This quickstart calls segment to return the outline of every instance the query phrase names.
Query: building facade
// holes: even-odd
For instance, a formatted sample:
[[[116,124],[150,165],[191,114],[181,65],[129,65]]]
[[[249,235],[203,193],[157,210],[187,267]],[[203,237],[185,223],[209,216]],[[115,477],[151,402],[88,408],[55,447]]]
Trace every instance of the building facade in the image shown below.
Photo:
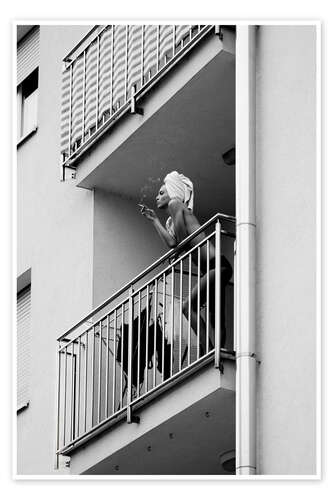
[[[316,222],[317,211],[316,144],[316,66],[317,34],[316,25],[209,26],[205,25],[72,25],[17,26],[17,196],[18,202],[17,249],[17,386],[17,474],[140,474],[225,475],[246,474],[275,475],[313,475],[318,472],[317,449]],[[154,205],[156,193],[167,173],[175,170],[188,176],[194,183],[194,211],[203,227],[196,234],[206,236],[190,250],[184,245],[168,252],[149,221],[142,216],[138,204]],[[182,304],[214,265],[211,287],[192,306],[196,322],[182,311]],[[226,285],[219,276],[222,253],[234,269]],[[214,259],[204,258],[215,248]]]

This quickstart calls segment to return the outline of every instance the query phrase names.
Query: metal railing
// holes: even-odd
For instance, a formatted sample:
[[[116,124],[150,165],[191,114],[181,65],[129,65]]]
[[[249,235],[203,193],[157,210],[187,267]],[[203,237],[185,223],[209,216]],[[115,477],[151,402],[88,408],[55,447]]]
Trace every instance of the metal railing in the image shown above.
[[[211,32],[214,26],[198,25],[108,25],[96,26],[64,59],[62,91],[61,148],[63,172],[65,167],[75,168],[75,161],[111,126],[122,116],[127,113],[143,113],[137,104],[141,97],[154,85],[206,35]]]
[[[177,247],[164,255],[58,338],[57,425],[56,450],[58,456],[81,444],[94,435],[120,419],[127,418],[128,422],[136,421],[135,410],[165,389],[178,382],[200,367],[214,360],[215,367],[220,368],[221,356],[233,356],[233,288],[230,282],[235,234],[233,217],[217,214],[189,236]],[[232,256],[226,260],[224,253]]]

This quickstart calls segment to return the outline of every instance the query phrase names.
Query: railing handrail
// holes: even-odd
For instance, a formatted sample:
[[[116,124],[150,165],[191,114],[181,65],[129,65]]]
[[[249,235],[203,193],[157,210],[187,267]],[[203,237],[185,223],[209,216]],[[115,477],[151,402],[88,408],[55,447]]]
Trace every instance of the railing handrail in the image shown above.
[[[80,40],[63,58],[62,60],[64,63],[69,62],[69,65],[73,63],[95,40],[101,35],[103,31],[109,27],[115,26],[114,24],[100,25],[98,24],[93,26]],[[89,42],[82,50],[76,54],[74,53],[83,46],[86,41],[94,32],[98,30],[98,28],[102,28]],[[116,26],[125,26],[129,26],[128,23],[117,22]],[[140,21],[131,23],[131,25],[138,26],[142,26],[142,23]],[[160,26],[166,26],[170,24],[166,21],[163,24],[159,23]],[[72,54],[75,54],[75,57],[71,60]],[[183,26],[180,24],[175,24],[175,26]],[[153,26],[158,25],[154,23],[151,23]]]
[[[74,53],[79,49],[81,45],[83,45],[86,40],[92,35],[95,30],[97,30],[100,25],[94,25],[79,41],[66,55],[62,60],[65,63],[69,60]],[[76,60],[78,56],[78,55],[73,59]],[[92,41],[95,39],[93,37]],[[87,45],[90,45],[91,41],[90,43]],[[98,36],[97,34],[96,37]]]
[[[217,213],[186,238],[174,248],[164,254],[123,286],[117,291],[95,308],[83,318],[59,337],[56,339],[59,342],[64,339],[73,331],[81,326],[85,322],[121,295],[131,286],[135,284],[147,274],[157,267],[164,261],[171,257],[172,255],[180,252],[186,245],[190,241],[199,234],[211,224],[216,221],[221,219],[229,222],[236,223],[236,217],[220,213]],[[231,236],[235,236],[235,235],[224,230],[224,234],[228,234]]]

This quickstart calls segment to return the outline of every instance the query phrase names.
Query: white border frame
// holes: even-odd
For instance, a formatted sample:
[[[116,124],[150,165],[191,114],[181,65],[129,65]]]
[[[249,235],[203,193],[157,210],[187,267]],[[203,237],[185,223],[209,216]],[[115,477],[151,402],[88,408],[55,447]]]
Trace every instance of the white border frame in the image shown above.
[[[237,25],[298,25],[303,26],[310,25],[316,27],[316,67],[317,71],[316,86],[316,112],[317,122],[316,145],[317,150],[316,175],[316,192],[317,196],[316,219],[317,250],[316,273],[316,303],[317,327],[316,338],[317,386],[316,397],[317,401],[316,414],[316,474],[310,475],[277,475],[233,476],[192,476],[156,475],[96,476],[92,475],[76,476],[55,474],[47,475],[17,475],[17,435],[15,395],[16,381],[16,336],[12,335],[12,414],[15,418],[15,422],[12,428],[12,443],[13,449],[12,460],[12,478],[19,481],[36,480],[122,481],[133,480],[144,481],[148,479],[155,481],[161,480],[222,481],[240,481],[301,480],[318,480],[322,478],[322,372],[323,368],[322,363],[323,358],[322,347],[322,317],[324,305],[322,301],[322,291],[323,283],[322,274],[323,254],[324,250],[322,244],[322,226],[323,222],[322,213],[323,198],[322,157],[322,77],[322,23],[318,20],[266,20],[229,20],[205,18],[195,19],[139,19],[119,18],[111,20],[120,24],[144,24],[187,24],[200,22],[210,24]],[[17,253],[17,196],[16,189],[17,181],[16,158],[17,154],[16,131],[16,103],[15,94],[12,90],[13,95],[12,104],[12,157],[15,161],[12,177],[12,214],[13,218],[12,239],[12,245],[14,257],[12,267],[12,283],[16,283],[17,273],[16,257]],[[78,25],[107,24],[111,19],[96,19],[88,21],[47,20],[43,19],[22,19],[12,20],[12,61],[16,62],[16,26],[21,24],[58,25]],[[12,300],[12,319],[13,331],[16,332],[16,301]],[[12,64],[12,82],[16,82],[16,64]]]

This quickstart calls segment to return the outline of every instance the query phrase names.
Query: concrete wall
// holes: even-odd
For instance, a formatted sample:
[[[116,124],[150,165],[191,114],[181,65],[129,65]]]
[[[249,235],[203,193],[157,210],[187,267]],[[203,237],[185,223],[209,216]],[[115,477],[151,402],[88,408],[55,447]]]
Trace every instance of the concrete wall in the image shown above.
[[[258,29],[257,66],[257,308],[257,351],[261,364],[258,370],[258,462],[260,474],[315,474],[316,348],[315,278],[316,272],[316,195],[316,149],[315,145],[316,115],[315,85],[316,71],[315,49],[316,35],[314,26],[265,26]]]
[[[40,42],[39,92],[38,107],[38,132],[18,147],[17,166],[18,228],[17,233],[18,254],[17,259],[17,272],[18,276],[31,267],[32,287],[32,323],[30,399],[30,406],[18,415],[17,429],[18,449],[18,474],[49,474],[53,472],[55,439],[56,338],[92,308],[93,209],[93,195],[90,191],[77,189],[73,180],[61,184],[59,169],[61,74],[61,62],[66,53],[77,43],[88,30],[89,26],[41,26]]]

